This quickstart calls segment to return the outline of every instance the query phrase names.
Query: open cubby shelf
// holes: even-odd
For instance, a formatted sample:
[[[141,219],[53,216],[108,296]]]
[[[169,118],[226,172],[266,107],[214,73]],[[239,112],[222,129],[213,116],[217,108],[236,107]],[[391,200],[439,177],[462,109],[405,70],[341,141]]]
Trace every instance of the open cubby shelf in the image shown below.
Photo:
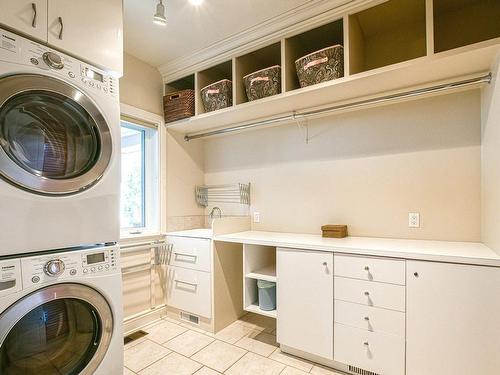
[[[248,123],[257,120],[323,106],[394,90],[462,77],[487,71],[500,47],[500,0],[390,0],[383,2],[375,1],[368,6],[348,10],[325,23],[296,34],[284,34],[281,39],[262,47],[242,54],[211,67],[202,69],[181,79],[165,84],[165,94],[188,88],[196,90],[195,100],[196,116],[169,124],[169,128],[185,133],[191,133],[219,128],[223,126]],[[340,43],[344,48],[344,77],[301,89],[297,77],[295,62],[299,57]],[[249,102],[246,94],[243,76],[274,65],[280,65],[282,76],[281,94]],[[222,110],[205,113],[200,93],[201,88],[222,79],[230,79],[233,83],[233,106]]]
[[[500,1],[496,0],[434,0],[434,49],[436,53],[500,37]]]

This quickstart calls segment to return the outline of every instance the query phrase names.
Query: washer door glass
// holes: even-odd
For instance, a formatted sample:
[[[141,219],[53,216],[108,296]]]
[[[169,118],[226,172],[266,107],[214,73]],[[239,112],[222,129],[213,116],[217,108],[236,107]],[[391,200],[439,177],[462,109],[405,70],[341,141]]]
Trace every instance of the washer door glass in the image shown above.
[[[2,177],[17,186],[35,193],[61,195],[77,193],[93,185],[101,178],[110,162],[112,147],[110,130],[101,112],[91,100],[80,90],[58,79],[37,75],[13,75],[0,79],[0,173]]]
[[[1,333],[5,336],[0,346],[0,375],[57,375],[90,374],[94,372],[101,360],[109,345],[110,327],[106,320],[112,320],[111,312],[99,294],[91,289],[83,286],[69,284],[45,289],[29,296],[0,317],[0,324],[7,329]],[[90,297],[90,302],[86,301],[87,298],[76,298],[70,297],[81,288],[85,288],[84,293],[88,294],[90,289],[95,297]],[[19,321],[12,322],[11,318],[15,318],[13,310],[25,311]],[[53,296],[62,293],[68,297],[52,299]],[[47,301],[40,304],[35,303],[41,299]]]

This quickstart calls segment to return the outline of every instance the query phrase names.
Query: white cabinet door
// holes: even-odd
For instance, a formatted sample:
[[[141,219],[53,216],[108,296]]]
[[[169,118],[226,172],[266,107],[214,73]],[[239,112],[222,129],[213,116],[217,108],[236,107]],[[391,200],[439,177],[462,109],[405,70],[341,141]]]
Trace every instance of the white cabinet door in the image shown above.
[[[28,1],[24,0],[0,0],[0,24],[4,25],[14,30],[28,35],[45,42],[47,39],[47,0],[32,0]]]
[[[437,263],[416,261],[407,261],[407,375],[468,375],[472,374],[491,375],[498,375],[500,367],[500,268]]]
[[[328,359],[333,359],[333,253],[279,248],[277,252],[277,341],[283,345]]]
[[[48,43],[54,47],[60,49],[107,70],[122,74],[123,70],[123,27],[122,0],[48,0]]]

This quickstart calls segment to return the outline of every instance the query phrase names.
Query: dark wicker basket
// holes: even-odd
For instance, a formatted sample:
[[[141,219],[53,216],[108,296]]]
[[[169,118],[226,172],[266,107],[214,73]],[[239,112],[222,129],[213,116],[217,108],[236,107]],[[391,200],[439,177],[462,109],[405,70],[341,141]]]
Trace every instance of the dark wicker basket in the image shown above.
[[[209,112],[225,108],[232,106],[232,81],[225,79],[211,84],[201,89],[201,96],[205,111]]]
[[[247,75],[243,77],[247,96],[249,101],[255,100],[279,94],[281,93],[281,67],[278,65],[269,67]]]
[[[163,100],[164,104],[164,117],[166,123],[194,116],[195,114],[195,91],[191,89],[174,92],[164,96]]]
[[[327,81],[343,77],[344,73],[344,53],[342,45],[335,45],[312,53],[302,57],[295,62],[298,76],[301,88]]]

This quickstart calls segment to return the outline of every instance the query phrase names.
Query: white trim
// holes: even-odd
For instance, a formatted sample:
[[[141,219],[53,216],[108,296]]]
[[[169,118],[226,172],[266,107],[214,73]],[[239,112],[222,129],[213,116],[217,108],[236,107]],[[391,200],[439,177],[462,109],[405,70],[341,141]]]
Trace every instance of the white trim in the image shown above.
[[[305,4],[229,37],[186,56],[180,57],[158,67],[165,83],[171,82],[226,61],[230,60],[235,56],[239,56],[265,46],[279,42],[283,39],[323,25],[343,16],[347,12],[351,12],[356,9],[384,2],[389,0],[310,0]]]

